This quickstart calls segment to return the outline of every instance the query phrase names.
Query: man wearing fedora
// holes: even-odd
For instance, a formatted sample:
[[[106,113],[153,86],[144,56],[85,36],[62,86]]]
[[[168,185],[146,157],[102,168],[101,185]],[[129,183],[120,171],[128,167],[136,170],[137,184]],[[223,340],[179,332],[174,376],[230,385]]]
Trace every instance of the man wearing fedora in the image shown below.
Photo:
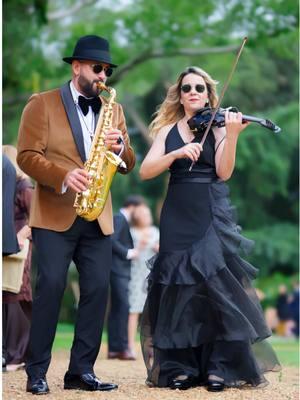
[[[64,388],[97,391],[117,389],[117,385],[99,381],[94,372],[94,365],[100,348],[104,317],[107,299],[112,253],[111,235],[113,230],[112,204],[110,194],[102,213],[96,221],[89,222],[77,216],[73,205],[76,193],[86,190],[89,176],[82,166],[88,157],[97,119],[102,103],[106,101],[100,94],[97,83],[101,80],[104,84],[116,66],[112,63],[107,39],[93,35],[80,37],[75,47],[72,56],[62,59],[71,65],[72,79],[60,88],[31,96],[23,112],[20,124],[18,143],[18,162],[22,170],[37,182],[33,198],[30,219],[33,240],[37,255],[38,273],[33,309],[32,322],[30,337],[30,352],[26,369],[28,377],[26,390],[34,394],[43,394],[49,392],[46,375],[51,359],[51,352],[56,330],[61,302],[66,284],[68,268],[73,259],[79,273],[80,297],[69,366],[64,378]],[[125,146],[122,156],[129,172],[134,166],[135,158],[128,137],[124,116],[121,105],[116,103],[113,109],[113,128],[107,132],[105,142],[117,154],[121,149],[121,138]]]

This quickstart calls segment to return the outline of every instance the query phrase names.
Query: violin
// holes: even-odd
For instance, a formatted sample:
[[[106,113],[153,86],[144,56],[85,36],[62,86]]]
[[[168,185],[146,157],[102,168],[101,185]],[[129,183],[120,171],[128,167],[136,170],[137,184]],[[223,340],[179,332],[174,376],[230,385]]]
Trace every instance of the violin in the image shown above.
[[[188,124],[192,132],[196,135],[204,132],[211,120],[212,115],[215,110],[209,107],[204,107],[197,111],[194,116],[187,121]],[[260,118],[243,114],[242,121],[243,123],[248,122],[254,122],[260,124],[261,126],[270,130],[277,134],[281,132],[281,128],[268,119]],[[225,113],[226,109],[220,107],[217,111],[211,124],[211,126],[221,127],[225,127]],[[239,110],[235,107],[229,107],[229,112],[239,112]]]

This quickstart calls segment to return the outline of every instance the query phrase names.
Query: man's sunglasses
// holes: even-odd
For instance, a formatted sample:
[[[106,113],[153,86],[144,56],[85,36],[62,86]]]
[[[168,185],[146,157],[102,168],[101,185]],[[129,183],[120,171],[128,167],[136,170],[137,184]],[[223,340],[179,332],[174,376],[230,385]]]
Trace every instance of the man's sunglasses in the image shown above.
[[[189,84],[185,84],[181,86],[181,88],[182,92],[187,93],[188,93],[192,90],[192,86]],[[205,85],[200,84],[196,84],[195,86],[195,90],[199,93],[203,93],[204,92],[206,88]]]
[[[109,77],[111,76],[113,72],[113,68],[109,67],[104,67],[103,65],[99,64],[88,64],[91,68],[95,74],[98,74],[104,70],[105,73],[107,77]]]
[[[98,74],[104,70],[105,73],[107,77],[110,77],[112,75],[113,71],[114,70],[110,67],[104,67],[100,64],[92,64],[90,66],[95,74]]]

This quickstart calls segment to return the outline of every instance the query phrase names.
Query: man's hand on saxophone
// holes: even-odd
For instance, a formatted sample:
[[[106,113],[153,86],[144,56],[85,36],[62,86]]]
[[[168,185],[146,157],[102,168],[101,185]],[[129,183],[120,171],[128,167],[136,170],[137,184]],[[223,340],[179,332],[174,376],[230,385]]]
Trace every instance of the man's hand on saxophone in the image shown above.
[[[76,192],[78,193],[84,191],[88,188],[88,172],[83,169],[77,168],[73,170],[67,173],[67,174],[64,181],[64,186],[71,189]]]
[[[123,146],[122,141],[123,143],[123,136],[122,131],[121,131],[117,129],[110,129],[112,130],[108,130],[105,134],[106,134],[105,141],[104,139],[105,144],[109,149],[117,154],[122,150]]]
[[[84,169],[77,168],[67,173],[63,185],[63,192],[68,188],[78,193],[82,192],[88,189],[88,183],[89,177],[88,172]],[[117,154],[119,154],[123,147],[124,147],[122,130],[117,129],[111,129],[106,132],[105,137],[104,143],[109,149]]]

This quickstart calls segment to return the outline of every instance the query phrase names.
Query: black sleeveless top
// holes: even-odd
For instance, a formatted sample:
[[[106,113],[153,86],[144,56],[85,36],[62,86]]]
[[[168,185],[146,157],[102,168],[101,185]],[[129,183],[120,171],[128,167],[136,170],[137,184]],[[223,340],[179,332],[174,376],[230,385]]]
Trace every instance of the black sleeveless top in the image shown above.
[[[215,139],[213,131],[211,129],[204,143],[203,149],[197,162],[195,162],[191,170],[192,160],[183,158],[175,160],[169,168],[171,174],[170,183],[175,183],[184,181],[187,182],[202,183],[207,183],[217,179],[215,168]],[[183,140],[179,132],[177,123],[171,129],[166,138],[165,145],[165,152],[166,154],[182,147],[187,144]],[[204,133],[203,133],[194,138],[191,142],[196,143],[200,143]]]

